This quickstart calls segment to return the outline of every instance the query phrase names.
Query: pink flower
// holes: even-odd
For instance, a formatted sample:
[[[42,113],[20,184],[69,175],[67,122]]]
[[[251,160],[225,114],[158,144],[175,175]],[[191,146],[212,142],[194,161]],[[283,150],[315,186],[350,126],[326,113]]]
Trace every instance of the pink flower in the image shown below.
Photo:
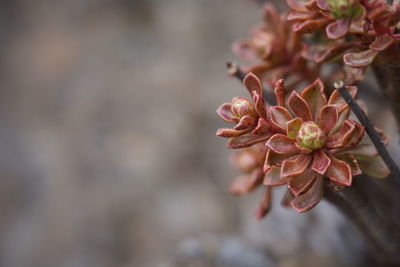
[[[243,81],[244,84],[251,96],[251,100],[244,97],[234,97],[231,102],[222,104],[217,110],[217,112],[221,118],[227,122],[235,124],[234,128],[220,128],[215,135],[229,138],[227,145],[230,148],[241,148],[250,146],[268,139],[272,135],[266,116],[266,107],[263,96],[263,89],[260,81],[254,74],[250,73],[246,75]]]

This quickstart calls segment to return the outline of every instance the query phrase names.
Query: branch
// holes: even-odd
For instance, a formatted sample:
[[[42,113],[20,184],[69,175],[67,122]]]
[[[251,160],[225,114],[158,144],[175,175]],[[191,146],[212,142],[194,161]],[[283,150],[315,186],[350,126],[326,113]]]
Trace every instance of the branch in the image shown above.
[[[381,140],[379,133],[375,129],[368,117],[352,97],[348,91],[343,87],[343,81],[337,82],[333,85],[339,90],[339,92],[357,118],[365,127],[365,129],[372,142],[385,163],[391,172],[393,176],[397,179],[397,182],[400,182],[400,170],[388,152],[385,146]]]

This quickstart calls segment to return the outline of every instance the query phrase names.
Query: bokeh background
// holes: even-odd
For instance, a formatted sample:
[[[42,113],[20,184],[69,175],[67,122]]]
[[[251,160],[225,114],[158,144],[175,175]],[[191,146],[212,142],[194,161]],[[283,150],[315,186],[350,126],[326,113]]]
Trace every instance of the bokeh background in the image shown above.
[[[238,173],[230,166],[228,158],[230,151],[224,149],[225,140],[215,137],[215,130],[225,124],[214,113],[219,104],[245,93],[239,82],[226,76],[225,62],[237,59],[229,49],[232,41],[247,34],[248,28],[258,22],[260,11],[257,1],[241,0],[14,0],[0,2],[0,210],[0,266],[114,267],[119,266],[286,266],[354,266],[360,263],[364,252],[363,241],[358,233],[335,208],[324,202],[307,214],[301,215],[279,207],[280,191],[275,197],[275,207],[265,220],[258,223],[252,215],[262,192],[239,198],[228,195],[227,188],[230,180]],[[386,120],[379,120],[381,126],[390,125],[390,114],[380,112]]]

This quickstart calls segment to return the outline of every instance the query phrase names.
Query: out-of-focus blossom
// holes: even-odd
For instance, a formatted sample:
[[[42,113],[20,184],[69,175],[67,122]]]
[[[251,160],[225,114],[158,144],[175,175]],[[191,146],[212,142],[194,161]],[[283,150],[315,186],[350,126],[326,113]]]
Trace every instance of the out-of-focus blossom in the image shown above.
[[[290,79],[290,83],[295,84],[301,81],[312,81],[317,77],[319,72],[318,67],[314,64],[310,64],[300,55],[303,48],[301,41],[300,35],[291,29],[291,22],[288,22],[284,14],[279,14],[275,7],[270,4],[265,4],[263,12],[263,20],[261,24],[252,29],[248,38],[234,42],[232,48],[235,53],[244,59],[261,61],[244,69],[255,74],[263,81],[267,81],[271,87],[280,78]]]
[[[250,73],[246,75],[243,81],[244,86],[246,87],[251,96],[251,100],[244,97],[234,97],[231,102],[222,104],[217,110],[217,112],[221,118],[227,122],[235,124],[234,128],[222,128],[217,131],[216,135],[228,138],[227,147],[232,148],[240,148],[247,147],[260,142],[264,141],[272,135],[266,116],[266,107],[263,95],[263,89],[260,81],[254,74]]]
[[[369,150],[371,146],[365,144],[365,148],[361,143],[364,135],[364,126],[355,121],[349,119],[349,108],[336,89],[328,99],[324,91],[324,84],[318,79],[299,93],[293,91],[287,101],[288,110],[282,104],[284,100],[281,80],[276,88],[277,100],[282,105],[269,107],[268,114],[272,128],[279,133],[274,134],[266,143],[268,149],[264,165],[265,177],[264,184],[272,186],[287,184],[289,188],[293,198],[290,202],[291,206],[299,212],[307,211],[316,205],[323,197],[324,178],[329,179],[331,183],[341,186],[350,186],[354,175],[362,174],[362,168],[367,167],[366,173],[380,177],[388,175],[388,170],[381,164],[381,159]],[[358,89],[353,86],[345,87],[354,98]],[[366,167],[364,162],[368,162]]]

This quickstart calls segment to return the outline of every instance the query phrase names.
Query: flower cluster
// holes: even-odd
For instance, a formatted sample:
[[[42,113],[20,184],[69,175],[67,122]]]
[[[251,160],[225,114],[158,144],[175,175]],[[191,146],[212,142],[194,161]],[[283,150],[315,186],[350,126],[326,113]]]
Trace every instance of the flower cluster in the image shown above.
[[[228,142],[228,148],[243,148],[236,151],[231,161],[245,174],[235,179],[231,185],[230,191],[235,194],[243,194],[248,193],[260,186],[265,187],[264,194],[256,214],[258,219],[264,217],[270,207],[271,189],[277,186],[287,186],[287,192],[283,202],[291,206],[299,212],[307,211],[316,205],[322,198],[324,188],[339,190],[352,184],[353,177],[362,173],[377,177],[385,177],[389,173],[372,144],[364,134],[365,130],[363,125],[351,117],[351,113],[347,104],[341,97],[338,90],[333,91],[328,98],[323,82],[319,78],[299,92],[293,91],[286,98],[286,89],[283,80],[277,80],[274,91],[277,105],[266,105],[262,100],[262,86],[258,78],[250,72],[244,79],[244,85],[253,97],[253,102],[243,97],[234,98],[231,103],[223,104],[217,111],[221,118],[237,125],[232,129],[219,129],[217,135],[230,138]],[[357,92],[357,87],[352,86],[345,87],[354,98]]]

